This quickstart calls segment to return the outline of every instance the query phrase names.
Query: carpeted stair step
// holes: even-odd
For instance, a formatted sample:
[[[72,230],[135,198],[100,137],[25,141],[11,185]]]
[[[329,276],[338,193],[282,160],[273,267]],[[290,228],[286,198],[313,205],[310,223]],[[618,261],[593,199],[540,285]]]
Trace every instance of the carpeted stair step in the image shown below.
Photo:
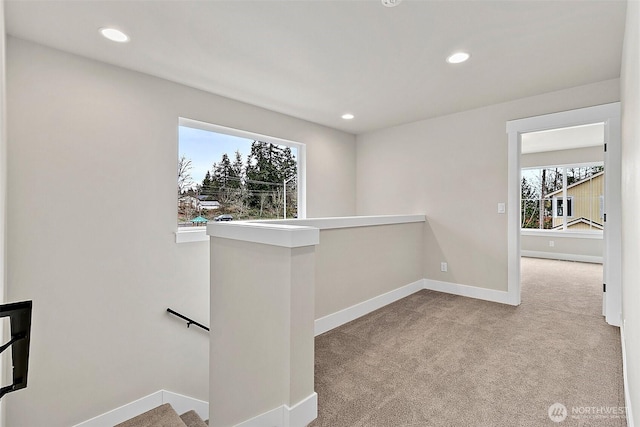
[[[170,404],[164,404],[128,420],[115,426],[116,427],[185,427],[185,423],[175,411]]]
[[[208,424],[203,421],[201,417],[193,410],[191,410],[179,416],[187,427],[208,427]]]

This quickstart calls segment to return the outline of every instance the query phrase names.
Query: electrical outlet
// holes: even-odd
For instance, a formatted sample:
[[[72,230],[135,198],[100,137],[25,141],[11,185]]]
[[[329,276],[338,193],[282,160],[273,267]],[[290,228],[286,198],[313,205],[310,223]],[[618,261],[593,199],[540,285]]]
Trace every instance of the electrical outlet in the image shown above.
[[[448,267],[447,262],[441,262],[441,272],[446,272],[448,271]]]
[[[549,242],[549,247],[553,247],[555,246],[555,242],[552,240],[550,241]]]

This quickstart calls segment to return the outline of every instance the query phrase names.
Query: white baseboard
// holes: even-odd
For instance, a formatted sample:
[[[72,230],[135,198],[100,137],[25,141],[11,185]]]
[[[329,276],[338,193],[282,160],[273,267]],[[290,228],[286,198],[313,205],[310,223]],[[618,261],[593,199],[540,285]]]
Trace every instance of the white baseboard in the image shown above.
[[[190,410],[195,410],[202,419],[209,419],[209,404],[203,401],[164,390],[160,390],[149,395],[83,422],[75,425],[74,427],[111,427],[134,417],[152,409],[166,403],[170,403],[177,413],[181,414]]]
[[[356,319],[421,290],[426,289],[479,299],[511,305],[518,305],[513,300],[513,296],[506,292],[447,282],[438,281],[429,279],[421,279],[417,281],[347,308],[315,320],[315,336],[319,335]]]
[[[285,405],[283,413],[284,417],[283,427],[305,427],[312,421],[317,418],[318,396],[314,391],[310,396],[291,407]]]
[[[462,296],[489,301],[512,305],[513,305],[512,298],[507,291],[500,291],[484,288],[459,284],[428,279],[424,279],[424,289],[432,290]]]
[[[236,425],[235,427],[305,427],[317,417],[317,395],[315,392],[292,407],[287,405],[283,405]]]
[[[631,397],[629,391],[627,368],[626,347],[625,342],[624,325],[620,326],[621,340],[622,353],[623,369],[623,378],[624,390],[626,413],[627,423],[627,427],[634,427],[634,422],[631,404]]]
[[[272,427],[283,427],[283,415],[284,405],[279,407],[278,407],[259,415],[234,426],[235,427],[263,427],[267,426]]]
[[[537,251],[521,250],[521,256],[525,257],[538,258],[551,259],[581,262],[603,264],[603,257],[601,256],[580,255],[572,254]]]
[[[394,290],[370,299],[339,311],[315,320],[315,336],[319,335],[337,327],[347,323],[396,301],[423,289],[423,279],[417,281]]]

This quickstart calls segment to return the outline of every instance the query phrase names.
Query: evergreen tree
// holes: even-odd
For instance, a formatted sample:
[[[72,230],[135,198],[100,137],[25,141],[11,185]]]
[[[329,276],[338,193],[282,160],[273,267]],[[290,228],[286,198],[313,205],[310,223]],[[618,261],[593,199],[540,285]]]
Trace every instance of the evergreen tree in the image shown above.
[[[275,188],[275,185],[279,185],[282,181],[278,168],[278,155],[279,147],[269,143],[256,140],[252,142],[250,155],[248,155],[246,171],[247,185],[249,193],[249,203],[251,207],[260,208],[261,216],[266,204],[272,204],[271,193]]]
[[[205,196],[208,198],[212,196],[213,196],[213,192],[214,190],[213,185],[213,181],[211,177],[211,175],[209,171],[207,171],[200,188],[200,194]]]
[[[237,150],[235,153],[235,160],[231,166],[230,177],[232,178],[229,183],[229,186],[232,188],[240,189],[243,187],[244,175],[244,164],[240,152]]]
[[[218,188],[223,190],[229,188],[229,182],[233,177],[232,166],[228,154],[224,153],[220,162],[215,165],[213,178],[216,183]]]
[[[255,140],[252,144],[245,171],[246,179],[246,185],[249,195],[249,206],[256,208],[260,208],[261,216],[265,208],[273,210],[272,215],[278,215],[283,203],[284,182],[287,181],[287,194],[296,188],[297,164],[290,147],[280,146],[274,144]],[[294,199],[289,199],[294,203]]]

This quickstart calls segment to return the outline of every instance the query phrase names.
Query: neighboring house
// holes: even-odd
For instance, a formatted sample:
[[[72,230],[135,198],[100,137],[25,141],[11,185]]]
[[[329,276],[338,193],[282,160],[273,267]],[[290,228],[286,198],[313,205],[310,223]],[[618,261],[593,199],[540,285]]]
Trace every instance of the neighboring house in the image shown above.
[[[566,205],[567,229],[576,230],[587,230],[591,229],[602,230],[604,222],[603,218],[604,214],[604,171],[567,186],[567,201]],[[546,198],[552,200],[553,224],[553,229],[559,229],[563,227],[564,204],[563,193],[563,188],[548,194]]]
[[[179,207],[183,208],[190,207],[194,209],[203,210],[216,210],[220,208],[220,202],[213,200],[215,201],[206,200],[207,196],[200,195],[196,197],[188,195],[186,196],[181,196],[178,200]]]
[[[197,198],[189,195],[185,195],[187,196],[183,196],[179,197],[178,202],[179,207],[182,208],[190,207],[194,209],[198,207],[199,201]]]
[[[198,208],[201,210],[216,210],[220,208],[220,203],[217,201],[206,201],[202,200],[204,201],[199,201]]]

